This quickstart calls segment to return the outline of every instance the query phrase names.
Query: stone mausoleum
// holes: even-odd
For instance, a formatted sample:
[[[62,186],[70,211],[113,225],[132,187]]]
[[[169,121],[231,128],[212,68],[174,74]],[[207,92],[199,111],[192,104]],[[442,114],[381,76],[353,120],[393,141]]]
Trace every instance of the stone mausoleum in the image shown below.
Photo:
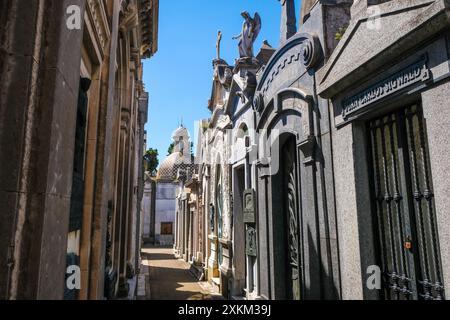
[[[196,208],[203,213],[204,266],[206,277],[226,298],[245,299],[360,299],[438,300],[447,298],[450,285],[450,169],[450,113],[446,110],[450,96],[450,3],[444,0],[346,0],[336,1],[302,0],[301,14],[297,16],[293,0],[284,0],[280,2],[281,12],[280,45],[272,50],[266,42],[255,57],[246,38],[239,43],[240,56],[232,66],[218,56],[213,62],[213,87],[209,107],[211,114],[201,134],[197,158],[199,165],[196,190],[202,196]],[[244,32],[259,33],[261,17],[244,13]],[[373,276],[380,277],[381,289],[370,283]]]

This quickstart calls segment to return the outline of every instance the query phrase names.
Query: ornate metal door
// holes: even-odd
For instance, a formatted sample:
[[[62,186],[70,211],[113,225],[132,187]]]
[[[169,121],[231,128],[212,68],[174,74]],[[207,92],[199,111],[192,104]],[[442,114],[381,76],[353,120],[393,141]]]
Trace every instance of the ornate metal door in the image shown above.
[[[379,258],[383,274],[383,287],[382,294],[384,299],[422,299],[431,300],[444,298],[444,288],[442,284],[442,277],[434,200],[425,125],[420,106],[414,105],[369,122],[368,128],[372,159],[372,186],[374,217],[377,226]]]
[[[286,280],[287,298],[293,300],[300,300],[300,282],[299,235],[298,208],[297,169],[296,161],[295,140],[290,138],[283,146],[282,152],[284,187],[283,193],[284,201],[284,211],[287,231],[286,238],[287,246],[288,250],[287,255],[287,273]]]

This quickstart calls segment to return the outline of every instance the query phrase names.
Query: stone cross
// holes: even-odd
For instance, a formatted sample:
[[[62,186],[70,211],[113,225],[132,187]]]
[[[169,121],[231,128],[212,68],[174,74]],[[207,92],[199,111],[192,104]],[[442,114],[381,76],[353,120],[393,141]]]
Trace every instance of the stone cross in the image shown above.
[[[282,6],[281,28],[280,29],[281,32],[280,45],[282,45],[297,32],[296,20],[295,9],[295,5],[294,0],[279,0]]]
[[[220,60],[220,48],[222,37],[222,33],[219,29],[218,33],[216,45],[217,51],[217,59]]]

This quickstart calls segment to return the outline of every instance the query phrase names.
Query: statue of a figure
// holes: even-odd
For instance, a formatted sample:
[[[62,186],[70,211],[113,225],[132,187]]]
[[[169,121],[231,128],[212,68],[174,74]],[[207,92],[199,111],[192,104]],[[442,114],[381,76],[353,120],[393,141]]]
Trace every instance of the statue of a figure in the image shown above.
[[[240,14],[246,20],[244,21],[241,34],[232,39],[240,39],[239,46],[239,50],[240,58],[250,58],[254,57],[253,49],[253,45],[256,39],[260,32],[261,28],[261,19],[257,11],[253,19],[246,10]]]
[[[220,60],[220,48],[222,37],[222,32],[219,30],[218,32],[216,45],[217,51],[217,59]]]

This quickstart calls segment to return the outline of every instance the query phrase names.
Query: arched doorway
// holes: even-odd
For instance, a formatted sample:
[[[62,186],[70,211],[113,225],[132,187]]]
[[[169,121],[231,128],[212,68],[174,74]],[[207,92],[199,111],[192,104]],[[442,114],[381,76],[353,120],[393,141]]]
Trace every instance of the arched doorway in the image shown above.
[[[285,280],[286,286],[286,298],[292,300],[300,300],[300,266],[299,243],[298,194],[298,185],[295,137],[291,137],[283,144],[281,151],[281,166],[283,178],[283,215],[285,227],[285,246],[287,254],[285,262],[286,274]]]
[[[301,270],[300,247],[299,198],[300,193],[299,186],[299,178],[295,136],[290,134],[286,134],[280,137],[279,162],[279,168],[272,180],[272,205],[274,217],[273,218],[273,238],[274,254],[277,258],[274,261],[274,270],[276,299],[300,300],[301,294]]]

